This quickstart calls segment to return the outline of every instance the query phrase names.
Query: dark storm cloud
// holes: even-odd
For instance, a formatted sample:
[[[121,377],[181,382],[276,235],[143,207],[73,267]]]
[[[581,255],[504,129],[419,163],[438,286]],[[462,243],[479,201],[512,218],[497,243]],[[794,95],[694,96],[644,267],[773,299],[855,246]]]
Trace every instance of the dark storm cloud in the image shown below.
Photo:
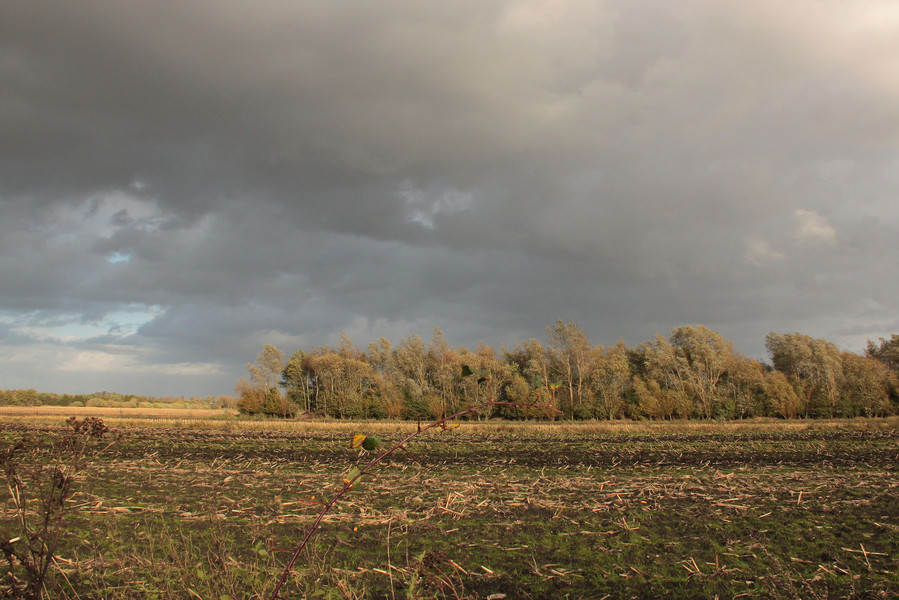
[[[334,342],[343,330],[362,347],[382,334],[392,340],[440,326],[454,344],[517,342],[542,334],[557,318],[576,320],[597,343],[637,343],[680,324],[699,322],[718,330],[747,354],[762,357],[766,332],[800,330],[858,350],[865,339],[894,331],[899,286],[891,250],[899,224],[899,115],[895,65],[899,55],[899,14],[890,2],[870,0],[825,7],[816,2],[684,2],[549,0],[431,2],[107,2],[79,0],[50,8],[35,2],[8,2],[0,19],[0,329],[10,372],[44,373],[48,389],[80,386],[166,393],[226,392],[264,342],[288,350]]]

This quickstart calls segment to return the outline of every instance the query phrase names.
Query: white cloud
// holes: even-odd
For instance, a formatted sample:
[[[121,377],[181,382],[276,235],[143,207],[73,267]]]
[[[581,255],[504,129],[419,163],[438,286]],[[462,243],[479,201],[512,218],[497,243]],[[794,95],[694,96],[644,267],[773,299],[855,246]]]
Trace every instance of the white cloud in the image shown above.
[[[217,364],[204,362],[190,363],[155,363],[145,362],[144,357],[132,354],[124,354],[116,351],[89,350],[75,352],[62,358],[56,370],[64,372],[155,374],[167,376],[181,375],[204,376],[215,376],[223,373],[221,366]]]
[[[796,209],[793,216],[795,221],[794,236],[797,241],[801,243],[831,243],[835,242],[836,236],[836,231],[828,222],[826,218],[812,210],[800,209]]]
[[[343,330],[361,347],[383,335],[392,341],[439,326],[458,344],[517,342],[542,333],[559,317],[575,319],[597,343],[638,342],[687,320],[740,329],[745,354],[764,355],[764,335],[774,326],[793,331],[812,323],[824,337],[830,322],[876,333],[899,311],[899,280],[886,277],[899,224],[898,80],[899,14],[895,0],[818,1],[486,0],[412,0],[255,3],[243,0],[103,4],[74,0],[74,11],[48,11],[29,1],[6,3],[0,25],[0,80],[4,81],[0,173],[0,350],[0,384],[45,386],[179,394],[196,373],[195,389],[228,390],[266,342],[288,351],[334,343]],[[860,294],[878,302],[857,314]]]
[[[748,263],[759,266],[772,261],[777,261],[781,260],[785,257],[784,253],[771,247],[771,245],[767,240],[757,237],[749,237],[744,240],[745,249],[745,259]]]

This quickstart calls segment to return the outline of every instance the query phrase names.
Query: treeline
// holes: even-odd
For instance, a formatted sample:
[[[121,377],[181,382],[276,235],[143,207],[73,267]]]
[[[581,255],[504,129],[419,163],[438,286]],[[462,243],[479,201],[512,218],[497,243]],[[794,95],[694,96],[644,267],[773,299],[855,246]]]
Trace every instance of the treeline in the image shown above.
[[[120,394],[105,391],[91,394],[62,394],[38,392],[34,389],[19,389],[15,390],[0,390],[0,406],[50,406],[128,408],[208,409],[227,408],[235,408],[238,400],[229,396],[183,397],[160,397]]]
[[[337,348],[324,347],[297,351],[288,357],[279,349],[268,344],[235,387],[241,412],[292,417],[303,413],[339,418],[435,419],[486,401],[488,386],[480,385],[475,377],[462,377],[463,365],[489,374],[496,400],[518,403],[554,404],[560,419],[741,419],[754,417],[805,418],[880,416],[899,413],[899,335],[869,343],[864,356],[839,350],[833,343],[797,333],[770,333],[765,340],[771,364],[741,356],[723,336],[700,325],[676,327],[667,338],[660,335],[631,349],[621,341],[611,346],[593,346],[576,323],[559,321],[548,330],[545,344],[533,338],[511,349],[480,345],[473,351],[451,347],[438,327],[427,343],[417,334],[403,339],[395,346],[383,337],[363,351],[344,334]],[[479,417],[541,418],[549,413],[528,407],[497,406]]]

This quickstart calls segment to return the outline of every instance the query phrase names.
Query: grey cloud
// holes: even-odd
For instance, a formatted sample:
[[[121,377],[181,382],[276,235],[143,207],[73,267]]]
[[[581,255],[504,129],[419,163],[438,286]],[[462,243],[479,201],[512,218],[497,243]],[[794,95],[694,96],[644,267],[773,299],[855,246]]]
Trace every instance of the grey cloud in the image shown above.
[[[637,342],[689,321],[717,328],[747,354],[762,357],[767,330],[801,330],[858,348],[860,336],[886,336],[896,310],[897,284],[890,252],[899,222],[895,201],[898,124],[894,65],[899,52],[899,23],[875,0],[824,8],[810,0],[795,3],[699,1],[685,4],[573,0],[556,4],[532,1],[322,3],[222,1],[145,3],[78,0],[50,10],[37,3],[11,3],[0,21],[0,278],[0,315],[8,351],[38,353],[38,340],[8,333],[13,323],[100,322],[127,307],[145,307],[152,316],[132,334],[127,326],[65,348],[130,368],[136,385],[150,385],[139,368],[160,365],[180,383],[207,371],[218,392],[267,339],[295,345],[333,343],[344,329],[362,346],[379,335],[426,334],[439,324],[453,343],[514,343],[543,333],[558,317],[577,320],[597,343]]]

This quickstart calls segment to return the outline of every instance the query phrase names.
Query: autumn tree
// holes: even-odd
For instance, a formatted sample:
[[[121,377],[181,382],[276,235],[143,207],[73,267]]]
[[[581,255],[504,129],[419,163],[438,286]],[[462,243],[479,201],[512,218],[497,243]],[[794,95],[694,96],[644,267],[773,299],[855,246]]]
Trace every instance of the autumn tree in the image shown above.
[[[532,386],[534,396],[538,403],[545,404],[549,401],[545,386],[550,380],[549,365],[546,350],[539,340],[532,338],[509,350],[504,350],[503,361],[515,366],[516,372]]]
[[[786,419],[792,419],[798,417],[803,406],[803,402],[797,394],[796,390],[784,373],[779,371],[772,371],[765,374],[765,393],[770,403],[773,415],[779,416]]]
[[[879,338],[880,344],[878,345],[869,339],[865,353],[869,357],[878,360],[889,368],[895,373],[899,373],[899,335],[892,333],[890,339]]]
[[[769,410],[766,388],[765,367],[759,362],[734,353],[727,367],[726,374],[719,388],[726,399],[727,417],[740,419],[759,416],[765,416]]]
[[[285,358],[283,353],[273,345],[266,344],[263,350],[257,357],[255,362],[247,365],[249,379],[243,378],[237,384],[235,390],[240,397],[238,404],[238,409],[249,414],[258,413],[277,415],[284,417],[292,416],[296,408],[278,388],[285,365]]]
[[[493,347],[479,342],[476,352],[471,352],[464,348],[460,348],[459,355],[460,364],[484,374],[480,377],[460,377],[461,398],[458,409],[463,409],[486,402],[492,396],[494,400],[508,400],[508,387],[515,379],[517,375],[517,369],[514,365],[499,359]],[[474,414],[479,419],[494,416],[513,416],[509,411],[504,411],[503,407],[493,407]]]
[[[512,376],[504,390],[509,401],[525,404],[541,405],[540,408],[519,407],[508,411],[504,410],[500,411],[515,418],[556,418],[556,413],[541,408],[551,405],[553,409],[558,409],[558,398],[555,399],[550,386],[556,384],[555,380],[550,379],[549,363],[545,349],[539,340],[532,338],[510,350],[503,349],[502,361],[512,369]]]
[[[372,342],[368,349],[368,361],[373,370],[378,392],[387,417],[393,419],[401,419],[404,413],[403,389],[402,382],[404,378],[398,368],[396,362],[395,354],[391,344],[386,338],[382,337],[376,342]]]
[[[667,420],[686,417],[691,409],[689,401],[681,390],[673,387],[663,388],[657,379],[645,379],[634,376],[632,384],[637,404],[634,408],[635,416],[652,419],[663,419]]]
[[[622,339],[616,345],[608,348],[598,347],[592,351],[592,368],[590,382],[596,397],[595,403],[597,416],[606,419],[617,419],[625,417],[625,395],[632,387],[631,375],[626,347]]]
[[[457,411],[460,399],[458,392],[459,375],[461,368],[461,361],[457,352],[451,348],[439,327],[435,327],[425,355],[425,377],[427,382],[426,403],[435,418],[440,418]]]
[[[423,417],[431,418],[433,414],[426,400],[426,395],[429,390],[426,368],[427,361],[424,343],[421,337],[417,335],[410,335],[409,337],[401,339],[394,352],[394,363],[400,380],[399,384],[402,391],[404,408],[404,417],[410,418]]]
[[[305,366],[306,356],[306,352],[302,350],[298,350],[292,354],[282,371],[280,383],[285,389],[289,400],[305,411],[309,413],[312,409],[312,395],[310,378]]]
[[[781,334],[770,332],[766,338],[766,346],[775,369],[787,375],[803,401],[802,414],[816,416],[835,416],[839,394],[839,383],[842,376],[842,362],[840,352],[835,345],[822,339],[817,339],[799,333]]]
[[[670,335],[670,343],[674,350],[674,367],[687,392],[696,405],[699,414],[707,419],[717,415],[719,406],[723,401],[723,396],[719,388],[719,384],[734,360],[734,353],[731,343],[716,332],[712,331],[701,325],[676,327]]]
[[[591,346],[585,333],[572,321],[566,323],[559,319],[553,327],[547,329],[548,341],[547,353],[550,365],[551,378],[558,378],[562,384],[560,388],[562,398],[559,404],[567,417],[583,418],[589,415],[586,399],[588,389],[586,384],[590,376],[590,364]]]
[[[842,361],[842,375],[839,394],[842,416],[882,416],[891,412],[890,401],[890,394],[897,384],[897,375],[883,362],[869,356],[862,356],[849,352],[843,352],[841,357]]]
[[[286,416],[303,409],[343,418],[369,417],[412,418],[442,417],[492,397],[509,403],[545,405],[552,401],[566,418],[746,418],[770,414],[783,417],[883,415],[899,410],[899,335],[869,343],[864,356],[839,351],[829,342],[803,335],[770,333],[765,340],[774,368],[739,355],[721,335],[701,325],[676,327],[667,338],[661,335],[632,349],[620,341],[613,347],[593,346],[575,323],[558,320],[547,332],[547,346],[533,338],[497,355],[492,346],[480,344],[475,352],[452,348],[438,327],[427,342],[412,334],[394,347],[384,337],[369,346],[366,354],[343,333],[337,347],[295,351],[287,362],[279,349],[267,344],[236,387],[241,411]],[[478,417],[530,418],[547,416],[542,410],[496,405]],[[32,391],[6,393],[9,403],[57,402],[51,395],[37,395]],[[84,402],[127,404],[134,400],[105,392]],[[461,377],[463,365],[487,374],[487,378]],[[183,402],[184,398],[159,401]]]
[[[635,391],[638,402],[638,414],[655,418],[687,418],[695,411],[688,392],[688,383],[684,376],[684,371],[679,362],[676,348],[663,336],[657,335],[653,341],[642,344],[629,355],[638,373],[643,374],[634,378]]]

